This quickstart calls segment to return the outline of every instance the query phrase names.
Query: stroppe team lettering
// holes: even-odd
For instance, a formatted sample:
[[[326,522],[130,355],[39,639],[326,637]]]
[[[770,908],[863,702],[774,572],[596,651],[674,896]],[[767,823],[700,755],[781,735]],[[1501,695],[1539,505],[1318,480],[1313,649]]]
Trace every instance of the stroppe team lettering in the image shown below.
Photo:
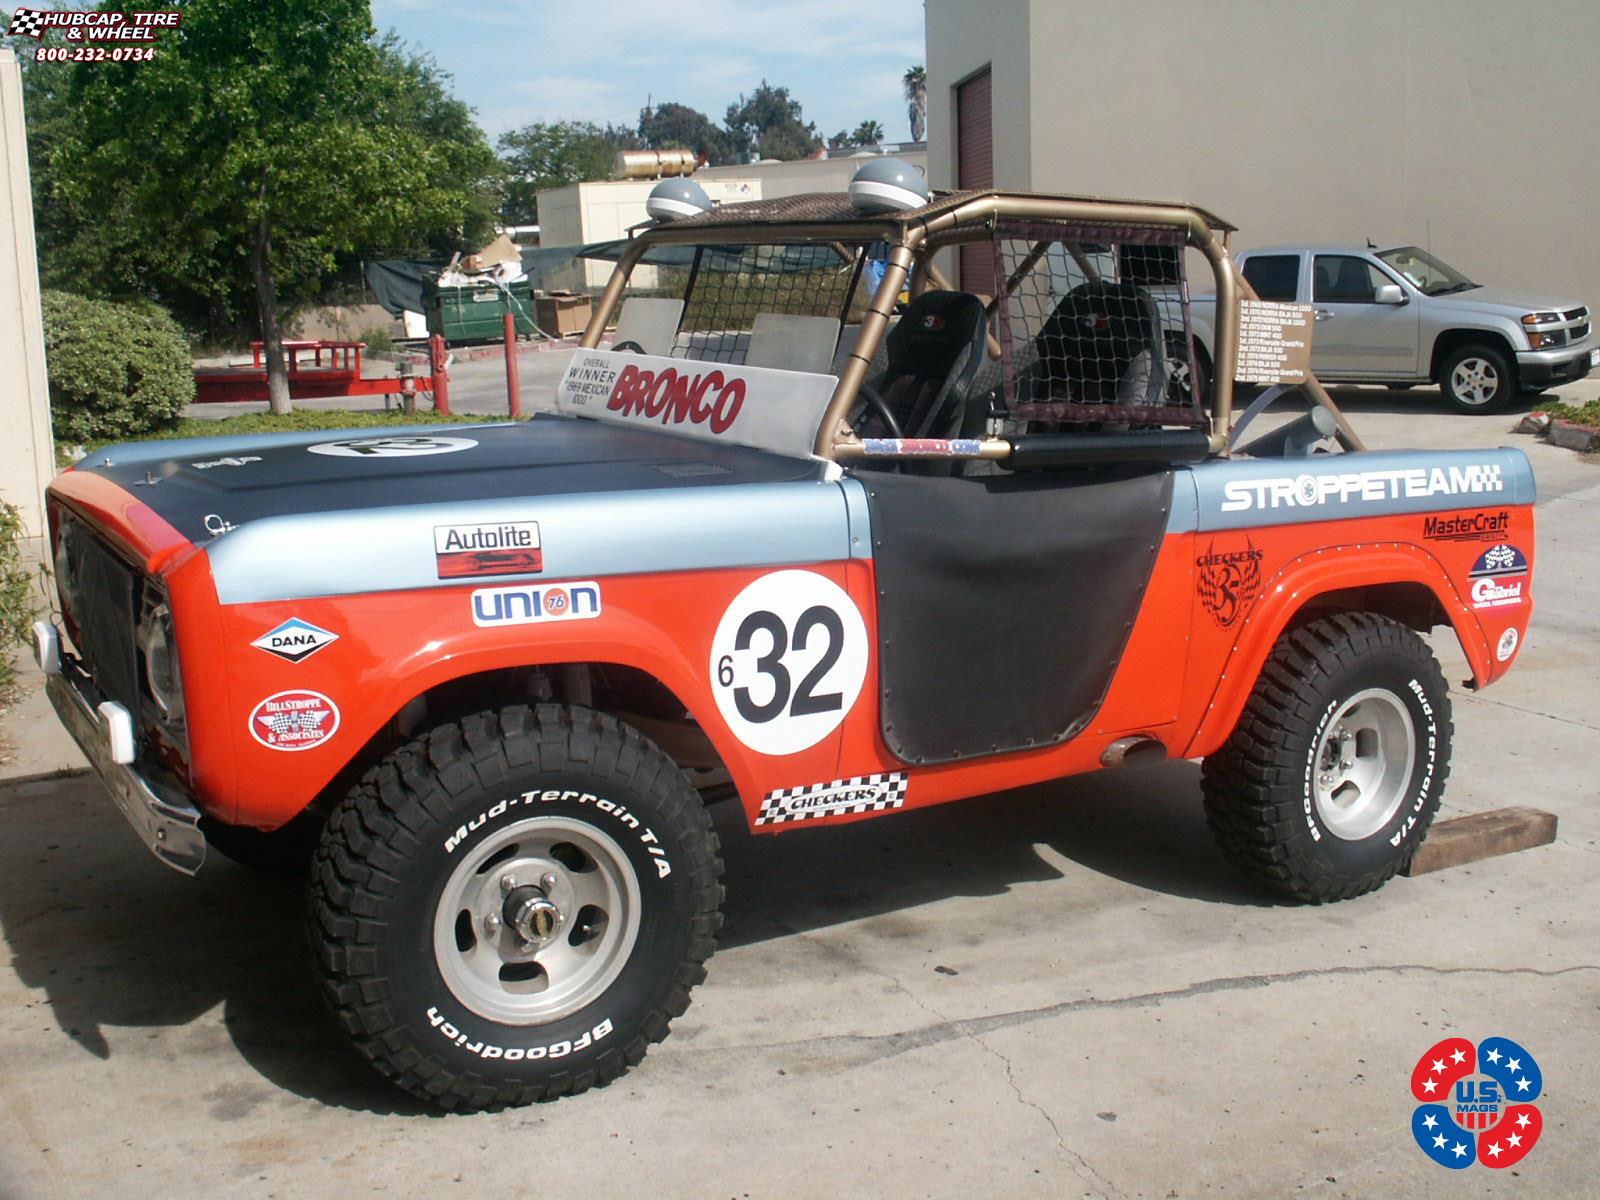
[[[1328,502],[1373,501],[1501,491],[1505,487],[1500,464],[1473,464],[1463,467],[1410,468],[1391,470],[1377,470],[1228,481],[1224,486],[1223,512],[1321,505]]]

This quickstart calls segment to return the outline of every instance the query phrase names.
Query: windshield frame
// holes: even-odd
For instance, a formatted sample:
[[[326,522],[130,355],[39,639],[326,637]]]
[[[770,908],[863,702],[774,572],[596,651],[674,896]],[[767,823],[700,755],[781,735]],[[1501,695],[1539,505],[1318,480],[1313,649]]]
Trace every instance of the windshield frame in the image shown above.
[[[1425,250],[1414,245],[1405,245],[1374,252],[1375,257],[1386,267],[1398,275],[1423,295],[1433,297],[1467,291],[1481,286],[1461,272]],[[1443,277],[1425,285],[1403,268],[1391,256],[1411,258],[1419,261],[1428,269],[1430,274]]]

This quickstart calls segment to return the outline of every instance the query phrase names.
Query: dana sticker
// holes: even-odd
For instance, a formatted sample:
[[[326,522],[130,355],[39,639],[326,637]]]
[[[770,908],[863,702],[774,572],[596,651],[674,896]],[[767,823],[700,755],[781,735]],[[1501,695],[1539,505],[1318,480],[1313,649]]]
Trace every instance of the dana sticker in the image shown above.
[[[1491,547],[1480,555],[1469,572],[1470,578],[1497,578],[1526,575],[1529,563],[1521,550],[1511,545],[1502,543]]]
[[[901,772],[873,774],[825,783],[772,791],[763,800],[755,824],[780,824],[793,821],[898,808],[904,804],[908,778]]]
[[[1208,546],[1206,553],[1196,558],[1198,594],[1203,608],[1209,613],[1220,628],[1231,628],[1252,607],[1261,587],[1261,561],[1264,554],[1246,537],[1243,547],[1218,549],[1214,540]]]
[[[386,458],[428,456],[452,453],[472,448],[479,444],[473,439],[458,437],[407,435],[351,439],[313,444],[306,447],[309,452],[320,455],[355,458]]]
[[[1514,628],[1509,628],[1504,631],[1497,644],[1496,651],[1497,661],[1504,662],[1510,659],[1516,651],[1519,641],[1518,631]]]
[[[310,749],[323,743],[333,736],[340,724],[339,710],[328,697],[313,691],[291,690],[277,693],[260,702],[250,715],[248,727],[255,740],[270,749],[282,751],[301,751]]]
[[[490,627],[599,617],[602,609],[600,588],[596,581],[574,583],[487,588],[475,590],[471,595],[471,607],[474,624],[480,627]]]
[[[1425,517],[1423,523],[1423,537],[1432,540],[1469,541],[1497,541],[1508,532],[1510,524],[1510,514],[1508,510],[1502,509],[1497,512],[1482,511],[1462,514],[1432,515]]]
[[[448,578],[536,573],[544,569],[538,522],[506,522],[502,523],[434,526],[437,577]]]
[[[338,635],[296,617],[289,619],[251,642],[252,646],[293,663],[301,662],[338,639]]]
[[[789,755],[814,746],[838,728],[855,703],[864,682],[868,656],[867,634],[859,611],[847,593],[830,579],[809,570],[783,570],[763,576],[745,587],[727,608],[715,632],[708,664],[713,693],[722,716],[742,744],[759,753],[776,756]]]

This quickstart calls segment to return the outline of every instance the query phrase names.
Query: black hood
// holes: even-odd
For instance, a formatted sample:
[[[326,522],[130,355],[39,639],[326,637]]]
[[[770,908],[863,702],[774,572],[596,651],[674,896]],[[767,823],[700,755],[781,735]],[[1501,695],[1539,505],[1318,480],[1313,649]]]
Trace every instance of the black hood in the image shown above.
[[[99,473],[131,493],[196,544],[250,521],[270,516],[515,497],[797,481],[821,477],[821,464],[740,447],[571,418],[543,416],[521,423],[397,427],[144,443],[109,447],[82,461],[75,469]]]

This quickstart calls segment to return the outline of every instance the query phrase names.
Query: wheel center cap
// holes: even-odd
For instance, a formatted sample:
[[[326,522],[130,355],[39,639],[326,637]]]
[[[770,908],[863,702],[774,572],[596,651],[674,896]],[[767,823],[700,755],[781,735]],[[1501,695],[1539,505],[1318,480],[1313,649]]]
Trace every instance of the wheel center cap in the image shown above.
[[[546,895],[542,889],[534,886],[520,886],[512,890],[505,898],[502,908],[502,915],[506,925],[526,942],[544,942],[553,936],[561,924],[562,916],[560,909]]]

